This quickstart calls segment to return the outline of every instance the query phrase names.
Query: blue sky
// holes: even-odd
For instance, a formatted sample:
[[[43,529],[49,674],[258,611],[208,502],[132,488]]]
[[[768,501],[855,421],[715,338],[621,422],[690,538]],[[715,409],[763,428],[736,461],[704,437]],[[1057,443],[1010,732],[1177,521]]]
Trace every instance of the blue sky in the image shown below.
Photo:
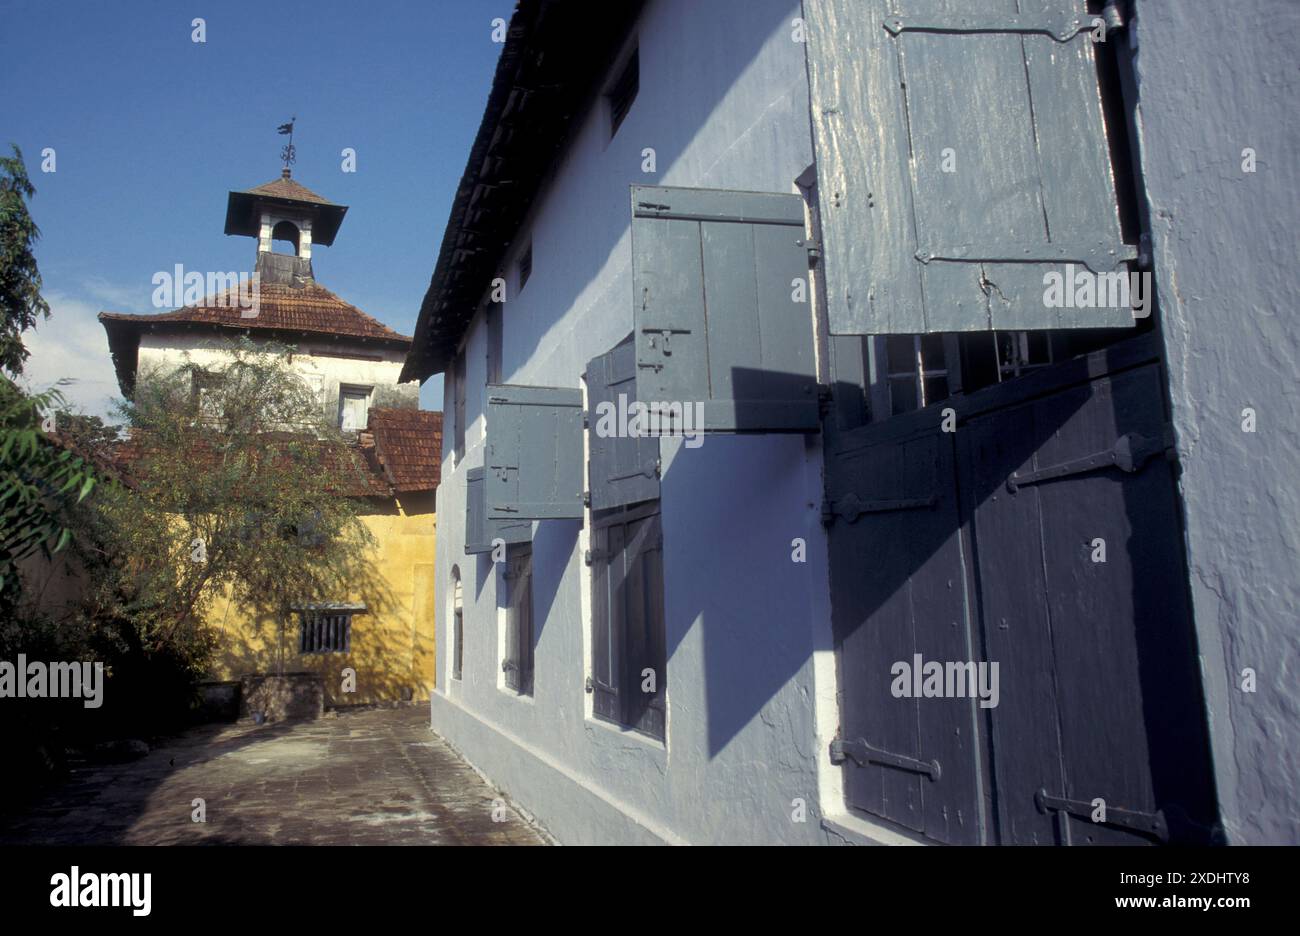
[[[500,46],[491,40],[493,18],[510,19],[512,0],[395,0],[288,2],[233,0],[103,2],[99,0],[0,0],[0,81],[7,90],[0,105],[0,146],[20,145],[37,191],[30,208],[43,234],[36,253],[53,317],[25,339],[33,354],[27,368],[30,385],[40,387],[66,376],[79,380],[68,394],[75,408],[102,414],[118,392],[98,311],[151,312],[152,274],[182,264],[188,270],[250,270],[256,241],[223,235],[227,191],[266,183],[280,173],[278,125],[297,115],[295,180],[350,209],[333,247],[312,250],[319,282],[390,326],[410,335],[433,268],[451,202],[487,97]],[[441,377],[432,377],[421,390],[424,408],[441,408]],[[357,150],[357,172],[341,171],[343,148]],[[57,171],[41,173],[41,152],[55,149]],[[206,43],[192,42],[194,17],[206,20]]]

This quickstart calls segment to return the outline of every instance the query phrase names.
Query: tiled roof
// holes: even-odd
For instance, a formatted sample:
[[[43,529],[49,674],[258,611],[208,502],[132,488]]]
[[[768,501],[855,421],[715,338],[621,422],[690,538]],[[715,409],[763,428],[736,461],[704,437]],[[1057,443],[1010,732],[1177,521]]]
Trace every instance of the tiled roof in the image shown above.
[[[251,310],[239,307],[237,290],[229,290],[214,297],[208,297],[195,305],[157,314],[134,314],[102,312],[99,317],[104,322],[125,322],[147,325],[166,323],[185,323],[208,324],[243,329],[263,329],[377,339],[398,344],[409,344],[411,338],[395,331],[340,298],[329,290],[312,281],[300,287],[267,283],[260,284],[257,296],[259,303],[256,316],[245,317]]]
[[[391,497],[398,494],[436,490],[440,477],[442,441],[442,413],[415,409],[371,408],[366,430],[360,433],[356,443],[343,449],[331,447],[326,450],[327,462],[321,469],[337,481],[337,494],[354,497]],[[112,472],[130,487],[137,483],[135,467],[140,460],[157,454],[148,437],[136,434],[96,455],[97,466],[104,473]],[[293,442],[298,446],[312,443],[301,436],[289,433],[270,433],[265,438],[265,450],[275,453],[284,443]],[[221,458],[216,449],[205,445],[190,455],[196,470]]]
[[[131,395],[138,361],[140,331],[160,326],[179,327],[198,327],[287,333],[291,335],[328,335],[377,342],[400,350],[409,348],[411,339],[386,326],[312,280],[303,285],[293,286],[262,282],[258,290],[258,306],[256,316],[244,317],[250,309],[240,308],[237,295],[233,289],[205,299],[195,305],[157,314],[100,313],[99,318],[106,330],[119,381],[124,394]]]
[[[363,435],[363,446],[367,434],[373,442],[374,461],[395,493],[435,490],[439,482],[442,445],[442,413],[413,409],[374,408],[370,410],[367,433]]]
[[[411,347],[399,379],[424,379],[447,368],[489,284],[572,133],[572,126],[588,112],[588,102],[640,14],[646,0],[625,0],[601,5],[601,15],[592,17],[587,4],[553,0],[519,0],[512,16],[481,122],[453,201],[429,287],[422,302]]]
[[[329,205],[331,202],[290,178],[282,176],[272,181],[245,191],[249,194],[261,195],[271,197],[311,202],[316,204]]]
[[[376,472],[360,446],[332,447],[324,449],[324,462],[320,469],[333,479],[332,490],[341,496],[358,497],[391,497],[394,492],[387,481]],[[113,446],[109,456],[119,478],[130,487],[137,487],[140,478],[137,466],[142,459],[157,457],[161,454],[148,437],[137,433]],[[276,457],[287,457],[287,449],[280,448],[292,441],[296,447],[311,444],[310,440],[288,433],[274,433],[266,435],[264,449]],[[195,470],[202,470],[204,465],[216,465],[221,457],[216,448],[205,444],[191,450],[188,460]]]

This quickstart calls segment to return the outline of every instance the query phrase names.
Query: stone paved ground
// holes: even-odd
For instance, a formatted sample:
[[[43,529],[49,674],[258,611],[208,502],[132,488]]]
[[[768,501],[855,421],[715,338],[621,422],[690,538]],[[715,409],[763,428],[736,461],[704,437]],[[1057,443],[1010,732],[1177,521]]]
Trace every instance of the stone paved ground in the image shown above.
[[[203,726],[162,744],[142,759],[125,764],[76,768],[66,783],[21,813],[0,816],[0,844],[544,844],[543,838],[512,809],[428,727],[428,713],[424,705],[343,712],[310,722]],[[206,800],[206,823],[192,821],[194,798]]]

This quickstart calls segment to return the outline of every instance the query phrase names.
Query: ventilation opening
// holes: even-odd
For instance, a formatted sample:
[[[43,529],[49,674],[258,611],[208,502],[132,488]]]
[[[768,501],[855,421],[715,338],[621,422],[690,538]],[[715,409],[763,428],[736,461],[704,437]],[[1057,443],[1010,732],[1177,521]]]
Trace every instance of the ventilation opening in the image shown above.
[[[633,51],[627,62],[608,92],[606,97],[610,108],[611,138],[615,135],[630,109],[639,91],[639,49]]]
[[[531,241],[518,260],[518,274],[519,292],[523,289],[531,275],[533,260],[533,251]]]

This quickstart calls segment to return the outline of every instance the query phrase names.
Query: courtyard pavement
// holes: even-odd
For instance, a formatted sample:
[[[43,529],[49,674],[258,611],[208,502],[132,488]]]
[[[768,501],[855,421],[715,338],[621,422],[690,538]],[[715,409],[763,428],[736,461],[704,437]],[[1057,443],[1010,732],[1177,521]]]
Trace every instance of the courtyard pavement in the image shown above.
[[[546,844],[545,839],[441,739],[430,730],[426,705],[330,713],[316,721],[202,726],[159,744],[145,757],[126,764],[77,766],[65,783],[28,807],[0,817],[0,844],[106,845],[117,844],[487,845]],[[194,821],[196,799],[203,800],[204,822]]]

